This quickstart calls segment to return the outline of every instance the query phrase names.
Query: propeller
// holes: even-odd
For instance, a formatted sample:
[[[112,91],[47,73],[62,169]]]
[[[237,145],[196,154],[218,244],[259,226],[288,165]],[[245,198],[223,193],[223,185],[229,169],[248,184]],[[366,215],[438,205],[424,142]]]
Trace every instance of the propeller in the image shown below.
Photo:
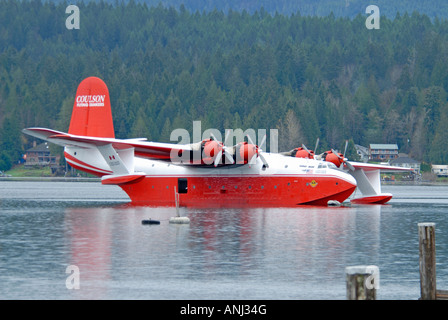
[[[225,162],[227,163],[234,164],[233,154],[230,152],[228,147],[227,147],[214,136],[213,133],[210,133],[211,139],[205,142],[204,147],[204,154],[208,157],[212,158],[214,166],[217,167],[221,163],[223,155],[225,156]],[[230,131],[226,133],[225,141],[227,141]]]
[[[337,153],[334,149],[331,149],[331,152],[335,155],[336,155],[339,160],[340,163],[339,168],[342,168],[344,164],[352,171],[355,171],[355,169],[352,164],[349,163],[347,158],[345,158],[345,154],[347,149],[348,144],[348,140],[346,140],[345,151],[344,149],[344,154]]]
[[[213,136],[211,139],[204,140],[203,143],[203,153],[205,157],[205,162],[207,163],[212,159],[215,166],[217,166],[222,156],[223,146],[222,142],[215,140]]]
[[[245,144],[246,148],[250,148],[251,146],[253,147],[252,151],[253,153],[248,161],[249,163],[256,156],[260,158],[265,166],[265,167],[269,167],[269,165],[262,153],[263,150],[254,143],[253,142],[249,135],[246,135],[249,143]],[[260,145],[264,145],[264,144],[266,140],[266,135],[264,135],[260,144]],[[247,153],[245,150],[244,155],[245,156],[249,156],[251,152],[250,153],[251,149],[247,149]],[[243,159],[245,159],[244,156]]]
[[[302,146],[298,148],[295,148],[287,152],[286,152],[279,153],[286,156],[301,158],[315,159],[315,154],[313,150],[309,150],[303,143]]]
[[[338,159],[341,165],[344,161],[344,158],[342,157],[340,153],[339,153],[333,149],[331,149],[331,151]]]
[[[349,162],[347,160],[345,163],[347,166],[351,171],[355,171],[355,167]]]
[[[302,148],[308,153],[310,159],[314,159],[314,153],[315,155],[314,151],[310,151],[304,144],[302,144]]]
[[[351,171],[355,171],[355,169],[351,163],[347,161],[349,160],[345,157],[345,155],[347,150],[348,144],[349,141],[347,139],[346,142],[344,152],[343,154],[344,162]]]
[[[262,153],[263,150],[260,148],[259,147],[258,154],[258,155],[262,161],[265,167],[268,168],[269,166],[268,162],[267,161]],[[260,145],[263,146],[266,140],[266,134],[265,134],[262,139],[262,143],[261,141]]]
[[[233,157],[233,153],[229,152],[229,148],[226,147],[228,137],[231,132],[231,130],[227,130],[224,141],[224,145],[223,150],[225,158],[225,162],[229,162],[230,164],[234,164],[235,162],[234,158]],[[233,148],[230,149],[233,150]]]
[[[249,135],[246,135],[249,142],[241,142],[236,146],[228,147],[217,139],[211,132],[210,134],[210,139],[203,140],[202,143],[203,156],[206,156],[203,159],[206,164],[211,164],[211,160],[216,168],[223,160],[224,155],[224,162],[227,163],[234,164],[235,162],[234,153],[238,150],[240,158],[245,164],[251,162],[254,157],[259,157],[266,168],[270,166],[262,153],[263,150],[257,145],[255,145]],[[226,132],[225,142],[226,142],[231,132],[230,130]],[[267,139],[265,134],[260,144],[263,145]]]
[[[216,167],[218,166],[220,161],[221,161],[222,157],[223,150],[222,149],[217,153],[219,154],[215,157],[214,162],[214,166]]]

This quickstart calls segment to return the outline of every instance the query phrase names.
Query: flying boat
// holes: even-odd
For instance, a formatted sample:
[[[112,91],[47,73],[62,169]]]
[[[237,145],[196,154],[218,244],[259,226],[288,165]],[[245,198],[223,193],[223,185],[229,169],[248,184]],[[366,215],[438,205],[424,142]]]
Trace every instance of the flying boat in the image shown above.
[[[88,77],[81,82],[77,89],[68,132],[38,127],[22,129],[26,134],[64,147],[64,155],[68,164],[76,169],[100,177],[102,185],[117,185],[127,194],[133,204],[156,206],[227,206],[288,207],[302,205],[315,205],[326,206],[331,202],[343,203],[358,189],[363,196],[349,200],[356,204],[384,204],[392,198],[391,194],[381,192],[380,171],[398,171],[409,170],[403,168],[348,161],[343,154],[330,150],[318,155],[304,146],[285,153],[272,153],[264,151],[249,138],[230,146],[213,137],[189,144],[152,142],[142,138],[122,139],[115,138],[109,91],[104,81],[96,77]]]

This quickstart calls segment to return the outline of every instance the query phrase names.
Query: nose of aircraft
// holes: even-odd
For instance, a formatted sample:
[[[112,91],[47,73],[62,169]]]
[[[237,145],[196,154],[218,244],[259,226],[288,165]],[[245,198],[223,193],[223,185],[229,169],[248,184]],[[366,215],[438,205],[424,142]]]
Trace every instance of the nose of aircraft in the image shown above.
[[[344,179],[355,188],[357,187],[357,182],[355,178],[350,174],[343,172],[342,173],[344,174],[343,179]]]
[[[335,170],[332,173],[332,178],[328,180],[325,186],[322,184],[317,183],[316,186],[321,185],[320,193],[315,195],[317,196],[312,200],[300,204],[306,204],[323,206],[327,206],[330,201],[336,201],[340,203],[344,202],[355,190],[357,186],[357,183],[354,177],[347,173],[339,170]]]
[[[357,182],[355,178],[351,175],[345,172],[340,172],[340,177],[341,182],[339,183],[340,187],[340,192],[335,195],[337,199],[334,199],[340,202],[342,202],[346,200],[355,190],[357,186]]]

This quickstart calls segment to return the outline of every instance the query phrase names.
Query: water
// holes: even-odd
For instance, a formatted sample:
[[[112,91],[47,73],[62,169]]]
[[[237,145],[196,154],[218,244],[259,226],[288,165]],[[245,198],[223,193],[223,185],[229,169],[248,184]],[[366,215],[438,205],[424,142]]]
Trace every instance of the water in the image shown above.
[[[133,207],[129,204],[127,196],[117,186],[104,186],[96,182],[48,182],[0,181],[0,299],[162,299],[166,300],[239,299],[271,300],[314,299],[319,300],[346,299],[345,267],[356,265],[378,265],[380,272],[378,299],[417,300],[420,295],[417,222],[436,222],[437,286],[441,289],[448,289],[448,186],[384,186],[383,191],[395,194],[389,205],[328,208],[310,207],[271,209],[195,209],[181,208],[181,214],[190,217],[190,225],[172,225],[167,220],[176,214],[174,208]],[[66,280],[73,275],[65,270],[69,266],[79,267],[79,289],[67,289]],[[150,218],[160,220],[161,225],[142,225],[141,220]]]

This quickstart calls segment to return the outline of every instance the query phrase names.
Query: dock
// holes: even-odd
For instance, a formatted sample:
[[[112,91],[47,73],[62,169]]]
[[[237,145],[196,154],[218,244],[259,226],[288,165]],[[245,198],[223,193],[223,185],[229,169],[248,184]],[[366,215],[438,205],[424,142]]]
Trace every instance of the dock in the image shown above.
[[[448,290],[437,289],[436,274],[435,226],[435,223],[418,223],[419,245],[419,260],[420,282],[420,296],[419,300],[448,300]],[[351,266],[346,268],[346,278],[347,300],[376,300],[377,295],[376,291],[379,286],[379,271],[378,266]]]

